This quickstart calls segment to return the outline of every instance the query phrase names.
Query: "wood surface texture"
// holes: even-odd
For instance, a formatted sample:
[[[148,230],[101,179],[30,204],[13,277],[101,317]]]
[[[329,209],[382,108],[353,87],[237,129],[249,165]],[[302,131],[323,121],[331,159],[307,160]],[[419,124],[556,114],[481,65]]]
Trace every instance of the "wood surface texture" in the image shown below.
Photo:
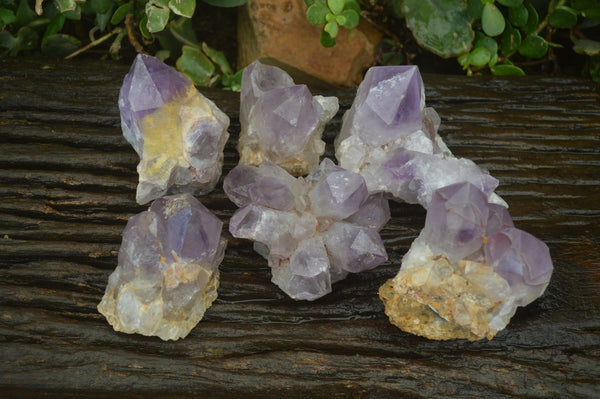
[[[403,255],[424,224],[425,212],[420,206],[392,203],[392,218],[382,231],[390,259],[384,265],[334,284],[334,292],[315,302],[295,302],[270,282],[270,269],[248,241],[230,237],[226,224],[235,209],[220,187],[200,200],[226,222],[224,233],[230,241],[222,264],[219,297],[187,338],[175,342],[114,332],[96,308],[117,260],[122,231],[129,217],[147,208],[135,203],[137,156],[121,135],[117,97],[127,66],[107,62],[0,59],[0,398],[29,398],[212,397],[276,398],[497,397],[599,397],[600,380],[600,95],[596,85],[580,79],[547,77],[500,78],[424,75],[428,102],[442,117],[441,135],[455,155],[470,158],[500,180],[499,194],[508,202],[516,225],[542,239],[550,248],[556,270],[545,294],[532,304],[519,310],[507,328],[490,341],[469,342],[462,340],[438,342],[406,334],[389,323],[377,294],[378,287],[397,273]],[[237,163],[236,140],[239,133],[238,94],[211,89],[202,91],[232,118],[224,175]],[[354,89],[324,93],[340,97],[341,110],[327,128],[328,156],[344,111],[352,104]]]

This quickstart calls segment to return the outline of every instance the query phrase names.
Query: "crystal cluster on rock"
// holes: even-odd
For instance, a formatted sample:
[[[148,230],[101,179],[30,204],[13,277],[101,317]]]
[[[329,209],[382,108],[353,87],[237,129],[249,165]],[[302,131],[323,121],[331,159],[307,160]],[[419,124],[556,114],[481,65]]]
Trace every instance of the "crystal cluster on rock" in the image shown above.
[[[366,181],[370,192],[387,192],[395,198],[411,203],[419,203],[427,209],[435,190],[444,186],[466,180],[483,191],[491,201],[503,204],[502,199],[493,193],[499,182],[468,159],[454,157],[437,132],[441,120],[433,108],[426,108],[423,82],[416,66],[387,66],[370,68],[357,92],[353,105],[344,115],[341,131],[335,141],[336,153],[340,166],[362,175]]]
[[[198,92],[190,80],[156,58],[146,55],[138,54],[123,82],[119,97],[119,104],[123,134],[141,158],[137,168],[139,176],[136,198],[138,203],[143,204],[168,193],[187,192],[195,194],[203,194],[213,190],[221,174],[223,159],[223,149],[228,137],[229,118],[211,101]]]
[[[380,295],[391,322],[403,330],[432,339],[466,338],[472,340],[491,338],[506,326],[518,307],[527,305],[541,295],[549,283],[553,268],[548,247],[535,237],[515,227],[506,207],[489,202],[487,194],[478,187],[468,182],[460,182],[438,189],[433,194],[427,214],[424,228],[403,259],[400,273],[381,287]]]
[[[254,240],[256,250],[268,259],[268,263],[272,270],[272,281],[291,297],[298,300],[313,300],[331,292],[331,284],[346,277],[349,272],[355,273],[376,267],[388,258],[379,231],[390,218],[388,202],[382,194],[369,195],[364,179],[359,175],[337,166],[329,159],[324,159],[318,168],[306,178],[295,178],[275,164],[265,163],[259,166],[238,165],[225,178],[224,189],[229,198],[240,207],[231,218],[229,228],[233,236]]]
[[[318,166],[320,157],[324,153],[325,145],[321,138],[326,123],[337,113],[339,107],[337,97],[312,96],[306,85],[295,85],[291,77],[285,72],[277,67],[265,65],[255,61],[244,69],[241,88],[240,113],[241,132],[237,148],[240,155],[240,164],[257,166],[265,162],[275,163],[294,175],[306,175]]]
[[[155,200],[149,209],[132,217],[125,228],[116,269],[110,276],[106,290],[98,309],[116,331],[160,337],[164,340],[174,340],[185,337],[202,318],[206,310],[216,298],[219,281],[218,266],[223,258],[226,242],[221,236],[222,222],[190,194],[178,194]]]

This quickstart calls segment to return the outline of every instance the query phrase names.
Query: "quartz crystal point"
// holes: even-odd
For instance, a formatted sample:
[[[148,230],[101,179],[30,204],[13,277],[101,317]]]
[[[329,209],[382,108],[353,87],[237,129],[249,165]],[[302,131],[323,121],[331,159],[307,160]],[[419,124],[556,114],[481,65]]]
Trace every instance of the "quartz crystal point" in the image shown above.
[[[195,194],[202,194],[212,191],[221,174],[223,159],[223,149],[228,137],[229,118],[211,101],[198,92],[191,81],[156,58],[139,53],[124,79],[119,98],[119,104],[123,134],[141,158],[137,168],[139,176],[136,198],[138,203],[143,204],[171,192],[187,192]]]
[[[337,97],[312,96],[306,85],[295,85],[291,77],[285,72],[277,67],[264,65],[256,61],[245,68],[242,79],[240,114],[241,132],[237,149],[240,155],[240,164],[257,166],[268,161],[279,165],[295,176],[306,175],[318,166],[320,156],[324,153],[325,145],[321,138],[325,125],[337,112],[339,108]]]
[[[390,217],[388,202],[382,194],[369,195],[363,177],[335,165],[330,159],[324,159],[318,168],[306,178],[294,178],[282,168],[271,163],[264,163],[258,167],[238,165],[225,178],[224,189],[229,198],[240,208],[232,216],[229,227],[233,236],[254,240],[256,250],[268,259],[268,263],[272,270],[272,281],[291,297],[298,300],[316,300],[331,291],[331,284],[344,278],[350,272],[354,273],[373,268],[386,260],[387,255],[378,232]]]
[[[553,268],[548,247],[535,237],[515,227],[505,207],[488,201],[485,193],[471,183],[463,182],[447,186],[435,191],[427,213],[425,227],[403,259],[401,269],[396,277],[380,287],[380,295],[391,322],[405,331],[433,339],[466,338],[472,340],[494,337],[497,332],[505,328],[518,306],[525,306],[542,295],[550,280]]]
[[[125,228],[116,269],[110,276],[106,290],[98,309],[116,331],[159,337],[164,340],[175,340],[185,337],[202,318],[206,310],[216,298],[219,281],[218,266],[223,258],[226,242],[221,236],[222,222],[190,194],[179,194],[156,199],[148,210],[132,217]]]
[[[389,193],[393,198],[411,203],[419,203],[427,209],[435,190],[444,186],[463,181],[468,181],[483,191],[492,202],[506,204],[493,192],[499,182],[469,160],[455,158],[437,133],[441,120],[433,108],[425,108],[425,98],[423,82],[416,66],[386,66],[370,68],[357,92],[353,105],[344,115],[341,131],[335,141],[336,155],[340,166],[364,176],[370,193],[381,192]]]

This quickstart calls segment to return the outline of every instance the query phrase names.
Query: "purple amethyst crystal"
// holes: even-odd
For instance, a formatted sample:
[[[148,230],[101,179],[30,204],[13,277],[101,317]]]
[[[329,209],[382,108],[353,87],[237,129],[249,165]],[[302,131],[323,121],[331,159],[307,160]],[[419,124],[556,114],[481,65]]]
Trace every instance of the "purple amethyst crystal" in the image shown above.
[[[434,339],[466,338],[474,340],[486,337],[490,339],[507,325],[517,306],[525,306],[541,295],[549,283],[553,268],[548,247],[535,237],[514,227],[512,220],[505,207],[488,201],[485,193],[469,182],[461,182],[435,190],[428,210],[424,229],[403,259],[401,270],[391,283],[387,283],[380,289],[380,295],[392,322],[404,330]]]
[[[118,266],[111,275],[103,298],[97,309],[104,315],[116,331],[157,336],[164,340],[184,338],[201,319],[206,310],[216,298],[219,281],[218,267],[223,257],[226,241],[221,238],[222,222],[190,194],[180,194],[155,200],[149,210],[133,216],[125,228],[118,259]]]
[[[170,192],[187,192],[201,194],[211,191],[220,177],[223,159],[223,148],[228,137],[227,129],[230,119],[210,101],[197,91],[191,81],[159,60],[150,56],[139,54],[125,78],[120,92],[119,101],[123,134],[141,158],[138,165],[139,181],[136,198],[138,203],[143,204]]]
[[[281,168],[271,163],[266,163],[256,167],[239,165],[229,173],[224,182],[224,190],[231,200],[240,207],[231,218],[230,231],[234,237],[248,238],[266,246],[267,250],[262,252],[267,258],[272,271],[272,281],[293,299],[314,300],[330,292],[331,284],[342,279],[350,272],[355,273],[376,267],[388,258],[378,232],[390,216],[387,200],[380,194],[369,196],[363,179],[358,175],[340,168],[328,159],[324,159],[317,170],[306,178],[294,178]]]
[[[321,137],[325,125],[336,113],[339,108],[337,98],[333,97],[312,96],[306,85],[294,85],[293,81],[287,73],[276,67],[264,65],[256,61],[244,69],[241,89],[240,120],[242,129],[238,145],[240,156],[240,164],[257,166],[265,162],[271,162],[279,165],[294,175],[304,175],[317,167],[320,155],[324,152],[325,145]]]
[[[455,183],[466,181],[473,183],[495,202],[504,203],[493,192],[498,184],[496,180],[469,160],[455,158],[437,133],[440,122],[438,115],[432,108],[425,108],[425,97],[422,79],[416,66],[371,67],[360,86],[352,106],[345,114],[341,131],[335,141],[336,153],[340,166],[362,175],[365,179],[370,193],[383,192],[390,194],[393,198],[411,203],[419,203],[427,208],[436,189]]]

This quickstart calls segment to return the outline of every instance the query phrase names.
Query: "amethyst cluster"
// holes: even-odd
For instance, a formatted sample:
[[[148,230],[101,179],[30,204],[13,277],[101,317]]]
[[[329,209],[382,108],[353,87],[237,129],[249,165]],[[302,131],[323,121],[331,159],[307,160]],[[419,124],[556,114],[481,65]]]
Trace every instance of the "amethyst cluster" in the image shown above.
[[[271,162],[279,165],[295,176],[305,175],[318,167],[320,156],[324,153],[325,145],[321,138],[325,125],[338,111],[338,99],[334,97],[312,96],[306,85],[295,85],[291,77],[285,72],[277,67],[265,65],[255,61],[244,69],[242,80],[240,103],[240,114],[241,132],[237,148],[240,155],[240,164],[257,166],[265,162]]]
[[[119,97],[119,104],[123,134],[141,158],[138,165],[139,183],[136,196],[137,203],[143,204],[171,192],[189,192],[195,194],[203,194],[212,190],[220,177],[223,160],[223,149],[228,137],[229,118],[211,101],[198,92],[191,81],[156,58],[139,53],[124,80]]]
[[[219,281],[218,266],[223,258],[226,242],[221,236],[222,222],[190,194],[179,194],[155,200],[149,209],[130,218],[125,228],[118,258],[118,266],[109,278],[105,293],[98,307],[99,312],[103,314],[116,331],[157,336],[164,340],[174,340],[185,337],[200,320],[206,310],[216,298]]]
[[[231,218],[230,231],[234,237],[251,239],[257,242],[255,249],[267,258],[272,271],[272,281],[292,298],[302,300],[316,300],[331,291],[331,284],[344,278],[350,272],[355,273],[373,268],[387,259],[386,251],[378,232],[389,219],[390,215],[387,201],[382,194],[369,195],[364,179],[359,175],[340,168],[328,159],[324,159],[318,168],[306,178],[294,178],[282,168],[271,163],[266,163],[257,167],[241,165],[233,169],[225,178],[224,189],[229,198],[240,207]]]
[[[456,182],[467,181],[478,187],[494,202],[503,203],[501,199],[493,193],[499,182],[468,159],[454,157],[437,132],[441,120],[433,108],[426,108],[423,82],[416,66],[388,66],[370,68],[360,86],[352,106],[344,116],[341,131],[335,141],[336,153],[340,166],[360,174],[365,178],[370,192],[386,192],[396,199],[412,203],[418,203],[427,208],[436,189]]]

